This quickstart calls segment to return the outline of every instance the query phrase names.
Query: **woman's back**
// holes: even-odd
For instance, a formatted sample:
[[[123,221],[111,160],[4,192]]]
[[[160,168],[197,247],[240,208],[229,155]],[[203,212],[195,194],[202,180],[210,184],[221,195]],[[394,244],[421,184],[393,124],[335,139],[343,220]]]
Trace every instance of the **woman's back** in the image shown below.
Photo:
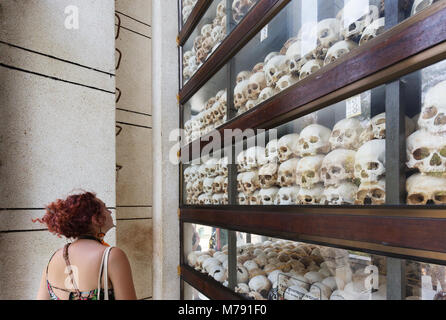
[[[100,274],[102,258],[105,250],[107,247],[96,241],[81,239],[67,246],[68,262],[65,260],[63,252],[65,248],[57,251],[51,259],[48,265],[47,272],[47,281],[50,297],[54,299],[68,300],[69,299],[79,299],[76,288],[81,292],[81,299],[96,300],[97,296],[98,278]],[[112,284],[108,276],[109,300],[114,298]],[[103,278],[101,276],[101,288],[104,288]],[[71,266],[72,273],[70,276],[70,269],[67,264]],[[104,293],[102,289],[101,298]]]

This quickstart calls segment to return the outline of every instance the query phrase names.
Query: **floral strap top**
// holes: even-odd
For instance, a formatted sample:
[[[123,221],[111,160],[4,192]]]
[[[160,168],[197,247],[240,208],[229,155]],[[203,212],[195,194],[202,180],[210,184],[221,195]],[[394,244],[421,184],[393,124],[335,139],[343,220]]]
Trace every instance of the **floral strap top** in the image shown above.
[[[70,242],[64,246],[64,250],[63,255],[68,269],[72,287],[76,289],[73,291],[61,288],[56,287],[51,285],[48,280],[48,270],[49,262],[46,270],[47,286],[51,301],[52,300],[61,300],[55,293],[53,289],[62,290],[60,291],[68,292],[69,296],[68,300],[98,300],[98,290],[97,288],[93,290],[84,292],[80,292],[74,280],[73,273],[69,260],[68,255],[68,249]],[[109,300],[115,300],[113,289],[109,289],[108,292],[109,296]],[[104,294],[104,289],[101,288],[100,294],[103,298]],[[50,262],[54,254],[49,261]]]

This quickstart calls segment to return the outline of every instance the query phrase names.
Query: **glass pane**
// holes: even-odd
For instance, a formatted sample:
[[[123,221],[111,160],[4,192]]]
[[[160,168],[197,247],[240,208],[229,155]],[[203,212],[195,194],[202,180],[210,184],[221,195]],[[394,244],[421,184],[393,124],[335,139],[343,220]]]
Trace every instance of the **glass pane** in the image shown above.
[[[406,300],[446,300],[446,270],[445,266],[408,260],[406,262]]]
[[[227,76],[226,67],[224,67],[218,72],[199,90],[183,105],[183,110],[185,137],[184,144],[187,144],[210,132],[215,128],[219,127],[227,121],[227,92],[226,88],[227,82]]]
[[[402,1],[402,5],[400,6],[400,10],[406,19],[407,18],[415,15],[437,2],[444,1],[442,0],[411,0],[409,1]]]
[[[213,0],[211,5],[203,16],[183,47],[183,84],[187,82],[221,43],[225,38],[227,34],[226,9],[226,0]]]
[[[259,0],[234,0],[232,1],[231,12],[232,19],[231,24],[231,30],[240,22],[253,7],[257,4]]]
[[[379,0],[351,0],[347,1],[299,0],[293,0],[271,20],[267,27],[254,37],[235,57],[234,61],[235,65],[234,94],[234,107],[237,114],[241,114],[261,103],[298,82],[317,72],[324,67],[346,55],[357,47],[365,43],[384,31],[384,8]]]
[[[253,234],[237,233],[237,284],[235,291],[249,299],[261,300],[265,299],[274,300],[386,300],[386,280],[385,257],[358,252],[286,240],[282,240]]]
[[[227,281],[228,273],[228,231],[224,229],[201,225],[196,224],[184,223],[184,237],[183,241],[184,245],[184,255],[186,264],[198,271],[206,274],[210,277],[226,286],[228,285]]]
[[[195,6],[198,0],[182,0],[182,13],[183,25],[185,24]]]
[[[380,205],[385,204],[385,86],[381,86],[270,130],[266,135],[257,135],[257,142],[252,138],[243,146],[240,141],[236,147],[238,174],[237,178],[239,195],[238,204],[287,205]]]
[[[195,160],[188,164],[184,164],[184,172],[183,199],[187,205],[228,205],[228,156],[223,151],[214,153],[215,156],[198,159],[199,161]]]
[[[184,300],[210,300],[206,296],[190,285],[186,282],[185,281],[183,282],[184,286]]]
[[[414,120],[412,126],[406,128],[409,134],[406,142],[407,152],[407,165],[408,171],[406,183],[407,203],[411,205],[446,205],[446,199],[446,84],[446,60],[438,63],[402,78],[409,95],[406,105],[406,115]]]

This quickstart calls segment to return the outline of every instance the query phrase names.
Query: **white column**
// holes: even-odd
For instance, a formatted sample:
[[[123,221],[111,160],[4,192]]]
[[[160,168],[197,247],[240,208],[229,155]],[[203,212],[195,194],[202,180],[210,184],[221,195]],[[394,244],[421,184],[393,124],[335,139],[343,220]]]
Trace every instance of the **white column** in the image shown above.
[[[153,118],[153,248],[153,299],[180,299],[180,284],[177,269],[179,262],[179,224],[177,212],[179,198],[178,177],[178,166],[169,162],[169,152],[174,143],[168,141],[170,132],[178,127],[179,111],[176,99],[178,91],[178,49],[176,43],[176,37],[178,33],[177,0],[152,0],[152,63],[153,67],[152,82],[153,102],[152,106]]]

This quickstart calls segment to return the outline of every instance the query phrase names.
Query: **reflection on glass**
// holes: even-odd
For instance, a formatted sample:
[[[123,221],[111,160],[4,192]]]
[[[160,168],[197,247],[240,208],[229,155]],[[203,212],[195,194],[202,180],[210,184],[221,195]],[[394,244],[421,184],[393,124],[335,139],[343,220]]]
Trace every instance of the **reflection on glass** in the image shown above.
[[[242,19],[249,11],[258,1],[259,0],[233,0],[232,5],[232,14],[233,20],[237,23],[239,23]]]
[[[240,151],[236,157],[238,172],[237,180],[238,194],[238,204],[243,205],[378,205],[385,204],[385,160],[386,116],[384,108],[384,85],[286,124],[269,131],[269,141],[261,146],[258,138],[256,146],[235,149]],[[411,119],[407,118],[408,134],[413,132],[414,126]]]
[[[235,291],[249,299],[263,300],[267,299],[274,300],[386,300],[386,273],[384,257],[339,249],[248,234],[239,233],[237,237],[237,284]]]
[[[407,197],[407,203],[411,205],[424,205],[428,204],[445,205],[446,200],[446,89],[446,60],[407,76],[404,80],[411,89],[417,93],[417,99],[411,99],[407,106],[406,111],[409,117],[413,117],[417,130],[407,138],[407,166],[409,170],[408,177],[406,181]]]
[[[406,300],[446,300],[446,267],[441,265],[430,264],[407,260],[406,263]]]
[[[433,4],[433,3],[441,1],[442,0],[416,0],[412,1],[407,1],[408,3],[412,3],[410,14],[412,16],[416,14],[417,14]]]
[[[198,271],[206,274],[215,280],[227,286],[228,268],[228,231],[223,229],[200,225],[190,224],[186,223],[184,226],[184,238],[185,260],[188,265]]]
[[[384,32],[384,7],[379,0],[355,0],[328,2],[313,0],[307,1],[295,0],[290,3],[268,24],[267,35],[263,34],[258,35],[235,57],[237,74],[236,83],[234,90],[234,106],[238,114],[243,113],[309,76],[325,66],[333,62]]]
[[[193,287],[188,284],[187,282],[183,282],[184,284],[184,300],[210,300],[206,296],[197,290]]]

